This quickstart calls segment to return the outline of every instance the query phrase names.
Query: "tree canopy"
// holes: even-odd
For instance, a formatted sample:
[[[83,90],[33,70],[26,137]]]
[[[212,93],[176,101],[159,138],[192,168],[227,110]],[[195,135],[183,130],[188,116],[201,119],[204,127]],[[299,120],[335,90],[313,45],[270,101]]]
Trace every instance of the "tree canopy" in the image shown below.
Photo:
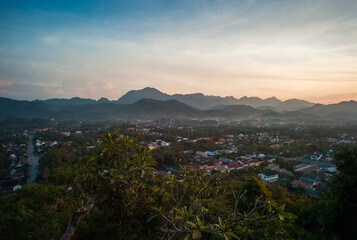
[[[330,191],[322,196],[320,200],[309,199],[305,195],[288,192],[286,188],[275,184],[268,184],[253,176],[243,177],[235,173],[222,173],[218,172],[210,174],[204,170],[188,169],[182,168],[172,175],[157,175],[155,169],[156,162],[152,156],[151,151],[144,147],[136,144],[137,140],[114,131],[101,135],[100,139],[101,143],[93,154],[74,162],[67,166],[61,166],[52,170],[45,183],[22,187],[12,195],[0,197],[0,238],[10,239],[177,239],[353,239],[356,235],[356,181],[357,151],[347,150],[337,155],[336,162],[339,172],[330,183]]]

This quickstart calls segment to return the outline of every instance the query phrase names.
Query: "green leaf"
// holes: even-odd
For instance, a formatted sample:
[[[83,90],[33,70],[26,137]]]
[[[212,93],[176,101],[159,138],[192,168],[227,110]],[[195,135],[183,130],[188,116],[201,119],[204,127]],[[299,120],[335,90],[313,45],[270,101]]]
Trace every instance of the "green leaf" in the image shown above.
[[[125,179],[120,179],[120,182],[127,184],[128,184],[128,181]]]
[[[231,232],[225,232],[225,234],[232,237],[236,239],[241,239],[233,233]]]
[[[159,216],[159,214],[155,214],[157,215],[154,215],[148,218],[146,222],[147,223],[151,222],[150,221],[158,216]]]
[[[223,225],[223,224],[222,220],[219,216],[218,219],[220,227],[224,226]]]
[[[284,203],[281,207],[281,211],[284,211],[285,207],[285,205]]]
[[[189,221],[185,222],[192,227],[195,228],[197,227],[196,224],[193,223]]]
[[[161,206],[160,208],[154,207],[151,208],[159,212],[161,212]]]
[[[199,227],[200,226],[202,225],[201,221],[197,215],[196,217],[196,219]]]
[[[201,232],[202,231],[196,230],[192,233],[192,238],[195,239],[200,239],[202,237]]]
[[[177,208],[173,208],[173,209],[182,215],[184,215],[183,211],[181,211],[181,210]]]
[[[188,240],[190,236],[190,234],[188,234],[182,239],[184,240]]]

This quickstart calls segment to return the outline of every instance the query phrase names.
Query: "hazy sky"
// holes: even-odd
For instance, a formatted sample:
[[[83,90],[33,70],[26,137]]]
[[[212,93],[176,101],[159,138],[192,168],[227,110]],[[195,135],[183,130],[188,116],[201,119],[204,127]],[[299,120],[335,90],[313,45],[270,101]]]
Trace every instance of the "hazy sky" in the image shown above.
[[[316,102],[327,103],[353,99],[357,101],[357,0],[330,0],[273,0],[221,1],[190,0],[184,1],[164,0],[160,1],[148,0],[83,1],[73,0],[66,1],[0,0],[0,96],[21,99],[41,99],[57,97],[80,97],[117,99],[129,90],[151,86],[169,94],[201,92],[210,95],[242,97],[246,95],[265,98],[275,96],[281,99],[298,98]]]

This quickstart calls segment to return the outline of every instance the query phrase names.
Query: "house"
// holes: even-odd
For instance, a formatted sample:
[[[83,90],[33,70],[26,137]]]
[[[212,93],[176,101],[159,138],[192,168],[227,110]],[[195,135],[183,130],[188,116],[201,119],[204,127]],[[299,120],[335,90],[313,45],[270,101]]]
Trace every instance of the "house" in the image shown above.
[[[275,171],[267,171],[263,173],[259,173],[258,175],[263,181],[268,182],[274,182],[278,180],[278,173]]]
[[[305,194],[311,197],[318,198],[318,193],[314,188],[315,185],[317,185],[318,176],[310,174],[304,173],[304,175],[299,178],[301,179],[297,180],[293,180],[290,184],[294,187],[300,187],[304,188],[305,192]]]
[[[211,162],[216,165],[221,165],[222,163],[220,160],[216,159],[212,159]]]
[[[314,198],[318,198],[319,196],[318,191],[314,190],[316,189],[305,188],[305,194],[309,196]]]
[[[205,154],[205,152],[200,151],[196,151],[195,155],[196,154],[197,155],[204,156]]]
[[[17,158],[18,157],[14,154],[12,154],[9,156],[11,160],[16,160]]]
[[[315,164],[311,164],[301,163],[303,164],[296,165],[294,168],[295,171],[299,171],[309,173],[316,171],[318,168],[319,167]]]
[[[322,158],[322,154],[320,154],[320,155],[315,152],[309,156],[309,159],[313,161],[318,161]]]
[[[227,168],[228,167],[230,171],[236,169],[241,169],[243,168],[243,164],[240,162],[235,162],[227,164]]]
[[[276,170],[280,168],[279,164],[276,164],[272,163],[268,165],[267,168],[267,169],[272,170]]]
[[[171,143],[165,141],[161,141],[161,144],[160,142],[161,147],[166,147],[170,146]]]
[[[159,148],[157,147],[159,146],[155,143],[149,143],[148,145],[147,143],[147,148],[151,150]]]
[[[232,160],[227,158],[219,157],[219,159],[221,162],[228,163],[232,162]]]
[[[214,156],[217,154],[215,152],[209,151],[204,152],[208,155],[206,156]]]
[[[318,177],[315,175],[310,174],[306,173],[304,173],[303,176],[300,177],[299,181],[302,182],[308,183],[312,185],[313,186],[317,185],[317,183]]]
[[[313,173],[319,168],[318,165],[314,164],[313,165],[307,166],[304,168],[300,169],[301,172],[308,173]]]
[[[184,153],[182,154],[191,154],[195,152],[192,150],[186,150],[182,152]]]
[[[293,180],[291,183],[292,186],[296,188],[299,187],[301,187],[305,189],[308,188],[312,189],[313,188],[312,184],[304,182],[300,182],[299,180]]]
[[[300,178],[299,180],[293,180],[291,183],[292,186],[297,187],[302,187],[306,189],[307,188],[313,189],[314,186],[317,185],[318,176],[306,173],[304,173]]]
[[[230,169],[226,166],[220,165],[216,165],[215,168],[216,171],[222,172],[222,173],[230,171],[228,170]]]

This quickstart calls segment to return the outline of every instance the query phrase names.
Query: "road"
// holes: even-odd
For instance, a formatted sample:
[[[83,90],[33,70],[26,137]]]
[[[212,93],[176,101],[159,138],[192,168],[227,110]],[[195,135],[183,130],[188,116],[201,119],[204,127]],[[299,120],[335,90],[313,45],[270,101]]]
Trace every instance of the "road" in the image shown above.
[[[37,175],[37,170],[39,158],[40,157],[34,154],[33,135],[31,135],[33,134],[29,135],[28,149],[28,153],[29,159],[28,157],[29,169],[27,183],[31,185],[31,186],[35,184],[35,179]]]

